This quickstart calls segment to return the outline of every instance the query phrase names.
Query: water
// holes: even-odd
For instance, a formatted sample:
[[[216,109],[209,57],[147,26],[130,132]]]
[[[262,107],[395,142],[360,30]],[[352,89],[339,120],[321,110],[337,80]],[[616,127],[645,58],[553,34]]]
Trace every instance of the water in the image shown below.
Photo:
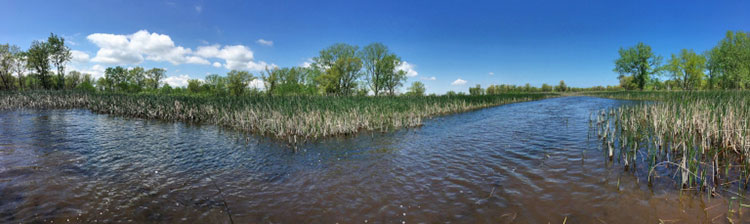
[[[35,222],[92,222],[280,223],[424,223],[443,222],[466,223],[548,223],[621,223],[694,222],[727,222],[729,197],[708,198],[691,193],[681,193],[668,181],[649,188],[643,171],[624,171],[621,164],[609,162],[595,136],[591,136],[588,119],[592,111],[629,103],[625,101],[585,97],[566,97],[507,105],[428,120],[422,128],[385,133],[364,133],[351,137],[331,138],[302,146],[297,152],[278,142],[216,127],[125,118],[96,114],[84,110],[0,111],[0,223]]]

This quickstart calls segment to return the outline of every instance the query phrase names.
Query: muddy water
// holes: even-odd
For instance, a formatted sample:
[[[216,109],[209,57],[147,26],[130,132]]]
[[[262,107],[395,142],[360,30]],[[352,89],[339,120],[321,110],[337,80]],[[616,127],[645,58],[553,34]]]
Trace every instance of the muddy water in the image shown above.
[[[296,153],[284,144],[215,127],[124,118],[95,114],[84,110],[0,111],[0,223],[47,222],[129,222],[242,223],[443,223],[563,223],[592,223],[727,222],[727,216],[741,220],[739,212],[729,213],[730,196],[706,197],[676,190],[669,178],[652,187],[646,184],[644,170],[624,171],[621,164],[609,162],[591,132],[588,121],[590,112],[631,102],[587,97],[567,97],[507,105],[429,120],[422,128],[385,133],[364,133],[353,137],[333,138],[302,146]]]

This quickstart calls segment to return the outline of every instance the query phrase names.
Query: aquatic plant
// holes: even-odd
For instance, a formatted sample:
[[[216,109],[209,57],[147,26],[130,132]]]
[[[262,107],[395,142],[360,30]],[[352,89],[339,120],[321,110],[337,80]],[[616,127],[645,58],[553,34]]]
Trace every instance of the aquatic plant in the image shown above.
[[[614,151],[619,152],[618,157],[626,167],[634,167],[636,162],[644,161],[649,169],[649,181],[653,180],[657,167],[671,166],[679,175],[680,184],[684,187],[699,187],[705,189],[714,189],[722,178],[727,181],[740,180],[746,187],[750,176],[750,111],[750,91],[712,91],[680,92],[600,92],[587,94],[594,96],[633,100],[647,100],[641,103],[603,110],[591,115],[591,124],[595,123],[597,135],[602,141],[611,160],[615,155]],[[728,171],[734,167],[739,169],[735,175]]]
[[[143,94],[91,93],[71,91],[40,91],[36,92],[0,92],[0,109],[28,108],[49,109],[84,108],[100,113],[143,118],[219,125],[285,140],[291,143],[303,142],[312,139],[329,136],[353,134],[363,130],[386,131],[407,127],[416,127],[422,125],[424,119],[432,117],[510,103],[542,99],[556,95],[543,93],[528,93],[476,96],[416,96],[412,97],[400,96],[377,97],[357,96],[251,96],[229,97],[201,96],[182,96]]]

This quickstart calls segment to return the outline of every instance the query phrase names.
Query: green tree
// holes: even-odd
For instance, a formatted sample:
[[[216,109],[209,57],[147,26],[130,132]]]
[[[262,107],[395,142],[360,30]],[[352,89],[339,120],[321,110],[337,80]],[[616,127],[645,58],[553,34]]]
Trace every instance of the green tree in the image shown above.
[[[146,78],[145,82],[147,86],[152,89],[158,89],[161,81],[165,76],[166,72],[166,70],[161,68],[153,68],[145,72]]]
[[[263,72],[261,72],[261,76],[264,82],[263,82],[267,95],[270,96],[272,95],[281,80],[281,70],[276,67],[269,69],[267,66]]]
[[[9,90],[14,89],[15,81],[14,77],[13,77],[15,61],[16,60],[15,56],[11,50],[12,47],[8,44],[3,44],[5,45],[0,45],[0,90]]]
[[[750,33],[728,31],[725,37],[711,51],[708,63],[708,67],[711,79],[716,78],[719,86],[725,89],[737,89],[750,88]]]
[[[188,82],[187,88],[190,93],[199,93],[201,89],[201,84],[200,80],[196,79],[189,79]]]
[[[51,53],[50,46],[47,42],[34,40],[26,54],[27,62],[26,66],[30,69],[34,70],[34,76],[40,83],[43,88],[47,89],[51,89],[50,72],[50,61]]]
[[[713,89],[717,87],[718,79],[719,74],[720,76],[720,64],[718,60],[720,56],[719,55],[720,53],[718,48],[715,47],[710,50],[704,52],[704,56],[706,59],[706,65],[707,75],[706,79],[707,83],[707,89]]]
[[[109,85],[105,88],[110,91],[128,91],[129,84],[128,81],[128,70],[120,66],[110,67],[105,70],[105,83],[103,84]]]
[[[414,96],[424,96],[426,91],[425,87],[423,83],[419,81],[414,81],[411,86],[408,88],[407,95]]]
[[[378,96],[385,88],[388,76],[394,73],[392,66],[386,58],[393,54],[389,52],[388,47],[380,43],[373,43],[366,46],[360,51],[360,58],[362,58],[363,64],[365,69],[367,85],[373,92],[375,96]]]
[[[16,74],[18,82],[18,90],[24,90],[26,85],[25,84],[25,76],[24,74],[26,70],[26,52],[22,51],[19,46],[13,45],[9,47],[12,58],[10,68],[10,72]]]
[[[643,90],[645,86],[649,81],[652,74],[657,74],[660,70],[661,57],[653,54],[651,47],[643,43],[639,43],[635,46],[624,49],[620,48],[618,52],[620,56],[615,62],[615,67],[614,71],[620,74],[620,80],[624,76],[628,75],[632,76],[635,83],[639,89]]]
[[[139,67],[135,67],[128,70],[128,83],[129,81],[131,91],[133,91],[137,92],[146,87],[147,80],[146,75],[146,71],[143,67],[137,66]]]
[[[693,90],[700,86],[704,76],[705,76],[704,71],[706,68],[706,60],[704,56],[697,54],[692,50],[682,49],[678,55],[672,54],[671,58],[665,68],[671,73],[674,80],[681,84],[682,89],[687,90]]]
[[[70,71],[65,77],[65,89],[74,89],[81,83],[82,75],[80,72],[76,71]]]
[[[541,88],[542,92],[551,92],[553,89],[553,87],[545,83],[543,83]]]
[[[48,39],[49,49],[50,58],[52,62],[57,69],[57,88],[60,89],[64,88],[65,84],[64,83],[65,68],[65,64],[72,59],[72,55],[70,50],[65,44],[64,38],[58,36],[52,33],[51,33]]]
[[[485,90],[481,88],[482,87],[478,84],[474,87],[470,87],[469,90],[469,94],[473,96],[482,95],[486,94],[485,93]]]
[[[224,77],[220,76],[217,74],[206,75],[205,81],[203,85],[208,89],[208,91],[215,95],[223,96],[228,94],[227,87],[227,79]]]
[[[337,43],[321,51],[319,56],[313,59],[315,61],[314,65],[318,68],[325,72],[318,78],[318,82],[322,84],[322,87],[326,93],[338,95],[352,95],[356,87],[356,81],[363,75],[360,71],[362,67],[362,60],[357,55],[357,51],[358,47],[342,43]]]
[[[555,87],[555,91],[560,92],[564,92],[568,90],[568,88],[564,81],[565,80],[561,80],[557,86]]]
[[[400,70],[395,69],[401,62],[400,58],[394,54],[388,54],[382,61],[382,69],[384,76],[384,87],[389,95],[395,95],[397,88],[403,86],[403,84],[407,79],[406,75],[406,71]]]
[[[248,84],[256,78],[253,75],[246,71],[231,70],[227,75],[227,86],[231,95],[236,96],[240,96],[245,94],[247,89]]]

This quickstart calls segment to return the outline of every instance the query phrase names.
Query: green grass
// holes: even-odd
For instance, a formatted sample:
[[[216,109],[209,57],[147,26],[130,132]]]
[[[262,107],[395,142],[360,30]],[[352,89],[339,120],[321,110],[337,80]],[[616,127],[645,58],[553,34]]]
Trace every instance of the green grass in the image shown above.
[[[708,189],[718,186],[721,179],[727,182],[737,181],[747,187],[750,163],[750,91],[679,91],[675,92],[599,92],[586,94],[593,96],[633,100],[646,100],[647,102],[600,111],[592,117],[592,123],[595,121],[599,137],[606,146],[611,159],[616,151],[626,167],[635,165],[636,161],[645,161],[649,168],[649,182],[653,177],[653,170],[660,166],[670,166],[680,173],[679,178],[683,187],[697,187]],[[739,168],[739,172],[732,174],[728,171],[733,168]]]
[[[422,125],[424,119],[431,117],[517,102],[536,100],[554,96],[554,94],[528,93],[476,96],[380,97],[372,97],[294,96],[276,97],[256,96],[236,97],[180,96],[139,94],[86,93],[80,92],[53,91],[49,92],[0,92],[0,109],[31,108],[43,109],[72,108],[84,108],[100,113],[143,118],[211,124],[223,126],[285,140],[291,143],[295,143],[328,136],[353,134],[363,130],[386,131],[407,127],[414,127]]]

